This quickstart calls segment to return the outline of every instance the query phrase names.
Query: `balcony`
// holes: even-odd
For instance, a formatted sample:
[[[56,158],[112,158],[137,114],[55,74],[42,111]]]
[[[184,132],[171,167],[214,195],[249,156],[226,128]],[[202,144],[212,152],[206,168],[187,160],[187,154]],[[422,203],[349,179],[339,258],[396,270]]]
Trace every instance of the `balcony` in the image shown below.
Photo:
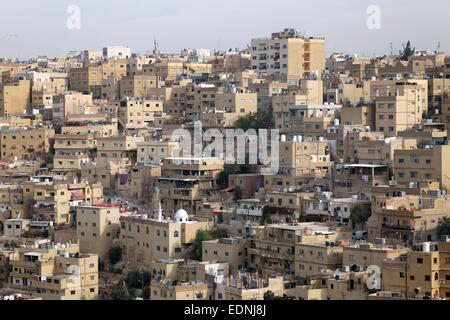
[[[294,261],[295,257],[293,253],[287,252],[279,252],[275,250],[271,250],[254,248],[248,248],[248,253],[250,254],[254,254],[258,255],[263,258],[264,257],[276,259],[289,260]]]
[[[391,229],[395,230],[404,231],[413,232],[415,229],[410,226],[406,226],[390,225],[383,223],[382,226],[382,228]]]

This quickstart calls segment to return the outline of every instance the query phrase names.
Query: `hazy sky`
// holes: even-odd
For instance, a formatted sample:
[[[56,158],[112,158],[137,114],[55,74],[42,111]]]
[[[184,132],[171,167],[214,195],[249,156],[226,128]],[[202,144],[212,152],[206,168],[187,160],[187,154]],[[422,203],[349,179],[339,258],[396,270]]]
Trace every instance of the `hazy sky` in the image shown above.
[[[153,49],[153,39],[156,38],[163,52],[178,53],[183,48],[203,48],[218,49],[220,44],[221,49],[244,48],[252,38],[264,37],[288,27],[292,27],[309,35],[326,38],[327,55],[333,52],[340,52],[373,55],[390,54],[391,41],[396,53],[408,39],[419,49],[435,50],[441,41],[441,51],[450,52],[450,0],[444,0],[293,0],[157,0],[106,0],[42,0],[36,1],[14,0],[2,0],[0,15],[0,57],[27,59],[39,55],[55,57],[73,50],[78,51],[87,49],[98,50],[107,45],[127,45],[136,53],[144,54],[146,50]],[[381,10],[381,30],[370,30],[366,25],[369,15],[365,12],[370,5],[378,5]],[[71,4],[81,8],[81,29],[71,31],[65,26],[70,15],[66,11]]]

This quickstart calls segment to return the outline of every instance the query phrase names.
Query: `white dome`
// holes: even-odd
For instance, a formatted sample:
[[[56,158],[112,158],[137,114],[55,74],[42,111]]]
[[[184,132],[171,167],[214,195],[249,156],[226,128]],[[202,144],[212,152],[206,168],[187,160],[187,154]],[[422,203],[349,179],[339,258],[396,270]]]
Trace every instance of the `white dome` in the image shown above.
[[[183,209],[180,209],[176,212],[175,217],[175,222],[185,222],[189,221],[189,216],[187,212]]]

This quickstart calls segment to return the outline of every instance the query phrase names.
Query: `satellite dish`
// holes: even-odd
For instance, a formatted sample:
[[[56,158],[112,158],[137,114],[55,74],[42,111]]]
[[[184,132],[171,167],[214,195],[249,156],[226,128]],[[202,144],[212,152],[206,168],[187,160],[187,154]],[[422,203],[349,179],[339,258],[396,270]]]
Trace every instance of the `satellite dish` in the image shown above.
[[[339,271],[337,268],[334,274],[334,276],[335,280],[339,280]]]

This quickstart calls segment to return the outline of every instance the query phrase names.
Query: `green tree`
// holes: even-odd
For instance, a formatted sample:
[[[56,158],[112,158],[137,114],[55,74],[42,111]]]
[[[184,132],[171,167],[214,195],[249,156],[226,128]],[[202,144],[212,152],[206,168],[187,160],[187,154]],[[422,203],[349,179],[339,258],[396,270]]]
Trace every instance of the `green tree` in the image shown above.
[[[223,238],[227,238],[228,236],[228,232],[227,230],[222,228],[218,228],[218,229],[212,231],[204,230],[198,230],[196,234],[195,243],[195,248],[194,259],[197,260],[201,260],[202,258],[202,245],[203,241],[207,241],[217,239]]]
[[[245,164],[226,164],[224,165],[224,169],[220,172],[216,181],[219,187],[223,189],[227,188],[228,186],[228,179],[229,175],[234,174],[243,174],[256,173],[257,169],[256,165],[249,164],[249,159],[247,153]]]
[[[243,191],[241,187],[239,186],[237,186],[234,190],[233,195],[233,199],[234,201],[241,200],[243,196]]]
[[[264,293],[264,300],[274,300],[275,296],[275,294],[271,291],[270,290]]]
[[[403,51],[400,51],[400,55],[399,59],[402,61],[409,61],[409,58],[414,54],[415,50],[415,48],[413,49],[411,48],[411,44],[409,40],[406,45],[407,46],[403,45]]]
[[[125,277],[125,282],[128,288],[133,289],[141,289],[145,287],[150,285],[151,277],[151,276],[150,272],[146,271],[140,271],[135,269],[128,273],[126,279]]]
[[[46,164],[53,164],[54,154],[50,152],[47,152],[43,154],[42,159],[44,160]]]
[[[149,300],[150,298],[150,286],[146,286],[146,288],[145,286],[142,292],[142,298],[146,300]]]
[[[258,112],[246,115],[237,119],[235,123],[235,127],[242,130],[246,131],[250,129],[253,129],[257,131],[260,129],[267,129],[274,128],[274,120],[272,112],[269,110],[268,112],[258,111]]]
[[[111,292],[110,295],[111,300],[132,300],[132,298],[129,294],[126,288],[122,285],[117,285],[119,286],[114,287]]]
[[[195,260],[201,260],[202,258],[202,245],[203,241],[207,241],[215,239],[214,238],[210,233],[209,231],[205,230],[198,230],[196,234],[195,243]]]
[[[365,223],[371,215],[371,210],[370,205],[356,205],[351,209],[350,218],[353,222],[353,227],[354,229],[356,224],[361,224],[363,228]]]
[[[444,217],[440,218],[438,223],[437,232],[439,236],[445,235],[449,235],[450,237],[450,218],[448,217]]]
[[[117,246],[110,249],[108,253],[108,257],[111,264],[113,265],[120,261],[121,260],[122,252],[122,248]]]
[[[215,239],[227,238],[228,236],[228,231],[226,229],[222,228],[217,228],[217,229],[210,231],[211,236]]]

